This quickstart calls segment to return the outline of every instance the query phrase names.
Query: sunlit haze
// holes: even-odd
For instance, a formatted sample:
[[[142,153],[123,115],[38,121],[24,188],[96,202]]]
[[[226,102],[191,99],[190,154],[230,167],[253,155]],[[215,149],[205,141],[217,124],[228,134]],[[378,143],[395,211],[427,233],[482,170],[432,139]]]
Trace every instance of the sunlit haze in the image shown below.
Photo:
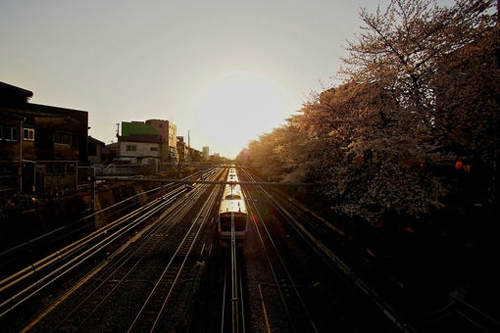
[[[3,1],[0,5],[0,38],[2,45],[0,56],[0,81],[33,91],[32,103],[89,111],[89,135],[106,143],[116,142],[116,126],[123,121],[144,121],[148,119],[165,119],[177,125],[178,135],[187,137],[189,132],[191,146],[199,150],[208,145],[211,152],[233,159],[249,141],[284,123],[286,118],[299,110],[311,92],[317,92],[330,85],[341,64],[340,59],[345,53],[346,40],[353,40],[361,24],[358,15],[359,7],[367,4],[374,9],[379,1],[347,0],[270,1],[233,1],[219,0],[167,1],[159,0],[137,1],[65,1],[46,0],[42,1]]]
[[[199,116],[199,120],[203,125],[200,135],[211,138],[214,149],[236,153],[235,148],[239,151],[244,148],[249,138],[271,130],[273,125],[277,125],[287,117],[294,106],[293,99],[278,83],[256,73],[244,72],[231,72],[214,79],[194,94],[188,108],[191,113]]]

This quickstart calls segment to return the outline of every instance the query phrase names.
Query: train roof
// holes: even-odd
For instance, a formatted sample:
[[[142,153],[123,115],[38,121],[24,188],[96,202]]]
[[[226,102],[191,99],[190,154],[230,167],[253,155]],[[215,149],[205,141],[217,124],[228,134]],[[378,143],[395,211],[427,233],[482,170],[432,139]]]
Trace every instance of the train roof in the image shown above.
[[[223,195],[219,211],[219,215],[228,212],[238,212],[242,213],[247,214],[247,210],[240,184],[226,184],[224,188]],[[231,167],[228,174],[227,181],[232,182],[237,182],[239,181],[234,167]]]
[[[234,199],[237,199],[237,197],[242,198],[243,196],[243,194],[240,185],[237,184],[232,186],[226,185],[223,192],[223,198],[227,199],[231,199],[231,196],[234,196]]]
[[[247,209],[244,200],[222,200],[220,205],[219,214],[234,212],[242,213],[243,214],[247,214]]]
[[[228,181],[233,181],[237,182],[238,181],[238,177],[236,171],[237,170],[233,167],[232,166],[229,170],[227,178]]]

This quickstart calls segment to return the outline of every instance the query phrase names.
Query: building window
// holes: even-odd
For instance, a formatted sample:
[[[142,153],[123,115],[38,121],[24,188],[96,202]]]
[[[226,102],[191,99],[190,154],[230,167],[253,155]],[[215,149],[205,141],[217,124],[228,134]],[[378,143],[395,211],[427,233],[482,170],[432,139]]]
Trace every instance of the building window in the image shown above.
[[[67,133],[57,132],[55,132],[54,135],[54,142],[57,144],[71,145],[71,135]]]
[[[17,142],[19,139],[19,130],[17,127],[9,126],[2,126],[4,125],[0,126],[0,140],[6,141]]]
[[[127,145],[126,147],[126,151],[137,151],[137,146],[135,145]]]
[[[150,147],[150,151],[154,151],[157,152],[158,151],[158,147]]]
[[[30,128],[24,128],[23,131],[23,140],[26,141],[34,141],[35,139],[35,130]]]

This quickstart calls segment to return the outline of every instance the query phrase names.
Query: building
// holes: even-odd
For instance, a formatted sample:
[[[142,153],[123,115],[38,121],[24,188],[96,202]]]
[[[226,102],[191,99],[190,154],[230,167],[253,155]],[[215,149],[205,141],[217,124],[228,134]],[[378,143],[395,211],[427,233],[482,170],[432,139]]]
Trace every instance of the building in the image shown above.
[[[121,165],[119,173],[157,173],[159,171],[161,158],[160,157],[160,148],[162,143],[158,135],[148,134],[133,134],[128,136],[120,136],[118,142],[119,157],[114,159],[113,163],[117,165]],[[125,168],[130,169],[125,172]]]
[[[187,143],[185,141],[183,136],[178,136],[177,139],[177,151],[179,158],[179,162],[182,163],[188,163],[189,161],[189,147]]]
[[[210,148],[208,146],[204,146],[203,148],[202,146],[202,151],[203,157],[205,161],[209,161],[210,157]]]
[[[165,170],[171,165],[178,163],[179,159],[177,151],[177,129],[175,125],[166,120],[151,119],[144,122],[138,121],[126,122],[122,122],[122,135],[118,137],[119,157],[114,159],[112,163],[121,164],[133,164],[137,165],[144,170],[146,168],[149,173],[154,173]]]
[[[179,159],[177,149],[177,126],[170,121],[166,120],[151,119],[146,121],[146,123],[152,126],[156,130],[160,137],[162,144],[160,151],[161,151],[161,163],[177,163]]]
[[[90,164],[101,164],[102,160],[103,150],[105,146],[105,143],[90,136],[89,135],[87,142],[88,142],[87,149],[88,155],[88,159]]]
[[[88,112],[50,106],[29,103],[29,99],[33,96],[33,92],[0,81],[0,192],[5,194],[12,193],[23,193],[52,194],[69,189],[76,189],[78,182],[78,166],[88,164],[87,142],[88,128]]]

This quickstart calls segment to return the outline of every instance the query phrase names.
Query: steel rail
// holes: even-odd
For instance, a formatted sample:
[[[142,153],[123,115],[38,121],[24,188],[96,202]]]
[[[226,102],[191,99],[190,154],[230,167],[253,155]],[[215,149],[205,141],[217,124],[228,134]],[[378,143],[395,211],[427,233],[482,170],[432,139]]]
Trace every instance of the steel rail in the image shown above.
[[[87,315],[85,319],[80,322],[77,329],[80,330],[85,323],[92,317],[94,313],[98,311],[113,294],[119,288],[129,280],[125,279],[131,274],[135,272],[134,270],[142,261],[156,246],[163,241],[158,237],[151,242],[144,242],[137,248],[122,255],[124,259],[116,263],[114,269],[94,290],[91,294],[90,294],[65,317],[68,318],[71,314],[78,310],[81,306],[85,305],[87,301],[91,299],[95,293],[100,292],[107,282],[112,279],[118,281],[111,290],[103,297],[100,300]],[[157,232],[164,224],[165,218],[176,220],[180,219],[182,214],[189,210],[194,204],[192,200],[184,200],[171,207],[165,212],[155,221],[144,229],[133,238],[121,247],[121,249],[111,256],[107,261],[112,261],[113,258],[121,253],[127,248],[130,243],[134,242],[139,238],[146,239]],[[130,260],[136,256],[140,259],[120,277],[116,276],[121,268]],[[201,189],[195,189],[195,192],[190,192],[190,196],[195,197]],[[176,224],[169,224],[164,232],[173,228]],[[137,256],[138,252],[142,255]]]
[[[151,333],[158,325],[161,316],[168,302],[169,302],[174,289],[178,282],[185,265],[189,256],[193,250],[200,236],[202,231],[209,220],[208,216],[208,212],[214,207],[216,198],[215,192],[218,192],[214,189],[211,194],[208,200],[204,204],[199,213],[193,221],[193,228],[198,222],[199,226],[194,235],[192,240],[187,251],[184,255],[179,271],[176,275],[171,287],[165,299],[164,299],[159,312],[150,331]],[[200,223],[198,221],[201,219]]]
[[[105,234],[124,221],[135,215],[139,215],[142,211],[136,210],[113,222],[93,232],[47,256],[9,276],[0,281],[0,293],[11,287],[44,268],[62,259],[66,256],[77,250],[82,246],[87,244],[91,241],[104,234]],[[162,197],[166,198],[182,194],[186,190],[181,188],[180,193],[174,193],[178,190],[171,191]],[[154,206],[158,201],[154,201],[147,205]]]
[[[232,322],[232,333],[240,333],[240,302],[239,279],[238,268],[236,240],[236,236],[234,216],[234,212],[231,212],[231,235],[230,239],[231,243],[230,247],[231,263],[231,300]]]
[[[264,231],[267,236],[267,241],[271,246],[275,258],[277,258],[284,275],[289,282],[300,305],[313,331],[318,332],[315,324],[299,291],[289,271],[285,262],[280,254],[269,230],[266,225],[265,221],[257,208],[255,203],[250,194],[246,189],[244,189],[247,200],[252,211],[253,211],[257,214],[260,227],[256,224],[256,231],[263,248],[271,272],[290,323],[294,322],[288,305],[289,302],[285,296],[282,289],[280,280],[276,271],[275,266],[272,262],[271,256],[266,246],[266,242],[260,228]],[[298,304],[294,304],[295,307]]]
[[[96,272],[102,269],[110,263],[113,258],[127,249],[129,244],[135,242],[137,238],[143,237],[147,233],[155,233],[154,229],[161,223],[154,223],[149,225],[131,240],[130,240],[117,251],[115,252],[106,260],[104,265],[100,265],[90,276],[94,276]],[[33,321],[27,329],[33,326],[51,311],[66,298],[82,286],[82,285],[91,278],[85,278],[84,281],[79,283],[78,287],[74,287],[59,298],[61,299],[55,301],[56,304],[43,312],[37,319]],[[169,215],[172,217],[178,214],[179,210],[189,205],[192,200],[184,200],[177,203],[160,216],[157,220],[163,220],[170,214],[169,211],[174,215]],[[174,197],[168,197],[168,194],[154,200],[154,202],[158,204],[160,208],[155,211],[160,212],[161,208],[176,200],[178,196],[184,193],[187,188],[184,189]],[[137,211],[142,213],[146,210],[152,208],[144,206],[144,207]],[[147,213],[142,216],[148,219],[151,215]],[[133,255],[129,254],[124,254],[124,256],[129,258]],[[196,191],[191,193],[192,197],[196,195]],[[83,325],[87,321],[85,319],[79,326]],[[83,301],[75,308],[78,308],[85,301]],[[94,313],[99,307],[100,306],[95,306]],[[119,267],[114,269],[115,273],[119,268]],[[71,315],[71,313],[66,316],[66,318]],[[109,296],[111,292],[105,297],[106,298]],[[102,300],[99,304],[103,304]],[[140,251],[140,248],[135,250]],[[119,261],[117,263],[120,267]],[[98,286],[95,290],[99,289]],[[171,229],[173,226],[169,226]],[[64,319],[61,323],[65,321]]]
[[[105,296],[100,299],[99,303],[94,306],[87,316],[78,327],[79,330],[83,325],[105,302],[126,280],[126,279],[138,266],[145,257],[145,256],[153,251],[155,246],[159,244],[162,240],[158,238],[153,244],[144,243],[139,247],[123,255],[124,260],[119,261],[114,267],[114,270],[104,279],[100,283],[90,294],[75,307],[73,309],[54,329],[56,329],[66,321],[71,315],[77,311],[100,290],[112,279],[118,281],[112,289]],[[127,248],[139,238],[144,238],[156,232],[163,223],[167,213],[163,213],[161,217],[137,234],[134,238],[130,240],[108,258],[108,262],[110,262]],[[146,251],[122,276],[117,279],[116,276],[125,265],[127,263],[135,257],[134,253]],[[181,209],[184,202],[182,202],[177,205],[169,208],[170,213],[174,215]],[[148,246],[148,248],[144,250],[143,246]],[[169,229],[173,227],[174,226],[170,226]]]
[[[172,281],[169,281],[170,283],[167,294],[162,303],[156,314],[157,314],[150,329],[151,333],[158,324],[158,323],[162,313],[167,303],[170,299],[171,294],[177,283],[189,255],[193,249],[196,242],[204,226],[205,218],[199,224],[198,222],[203,214],[202,214],[209,206],[212,207],[215,199],[212,192],[210,199],[206,201],[194,219],[191,225],[167,264],[158,278],[153,288],[147,297],[138,313],[128,328],[127,332],[132,332],[145,312],[147,307],[151,301],[164,282],[168,272],[173,268],[177,270]],[[179,267],[174,267],[174,260],[181,255],[183,259]],[[187,246],[186,253],[182,252],[185,246]],[[196,225],[199,228],[195,229]]]
[[[76,242],[67,248],[69,252],[63,256],[59,251],[51,255],[47,259],[43,259],[38,266],[31,266],[23,271],[23,275],[15,280],[7,284],[2,290],[12,286],[29,277],[43,268],[47,268],[58,262],[62,264],[34,282],[9,297],[0,304],[0,309],[7,308],[0,313],[0,318],[4,316],[18,306],[75,268],[107,246],[118,239],[125,233],[136,227],[145,221],[151,216],[168,204],[168,202],[160,200],[156,200],[146,207],[150,208],[156,204],[158,206],[148,211],[132,223],[121,226],[122,223],[126,223],[127,219],[144,212],[144,210],[140,209],[119,220],[111,226],[102,230],[98,230],[82,240]],[[91,242],[97,240],[99,236],[105,237],[92,246]],[[116,227],[120,228],[108,235],[108,233]],[[68,257],[68,262],[63,263],[62,259]],[[87,245],[91,246],[87,250],[83,247]],[[84,250],[81,254],[75,253],[80,250]],[[71,258],[72,253],[76,256]],[[9,302],[13,304],[8,306]]]
[[[326,246],[301,224],[278,202],[276,198],[263,188],[259,186],[262,192],[269,199],[282,215],[297,232],[318,254],[324,261],[326,257],[333,262],[358,289],[368,296],[375,305],[381,310],[384,315],[400,329],[404,332],[415,332],[415,329],[409,324],[398,319],[396,314],[392,307],[382,299],[378,293],[367,285],[355,272]]]
[[[8,249],[0,253],[0,258],[1,258],[13,252],[18,251],[26,247],[30,246],[46,239],[58,233],[63,233],[64,231],[65,235],[69,234],[65,232],[68,228],[71,232],[75,231],[70,229],[79,223],[87,220],[92,218],[98,214],[102,214],[111,209],[119,206],[129,201],[142,195],[147,194],[151,192],[158,192],[158,190],[163,189],[171,184],[167,184],[160,187],[156,188],[143,192],[138,193],[128,198],[123,200],[103,209],[93,213],[85,216],[69,224],[51,231],[40,236],[35,238]],[[150,198],[154,196],[152,194]],[[176,189],[172,190],[175,191]]]

